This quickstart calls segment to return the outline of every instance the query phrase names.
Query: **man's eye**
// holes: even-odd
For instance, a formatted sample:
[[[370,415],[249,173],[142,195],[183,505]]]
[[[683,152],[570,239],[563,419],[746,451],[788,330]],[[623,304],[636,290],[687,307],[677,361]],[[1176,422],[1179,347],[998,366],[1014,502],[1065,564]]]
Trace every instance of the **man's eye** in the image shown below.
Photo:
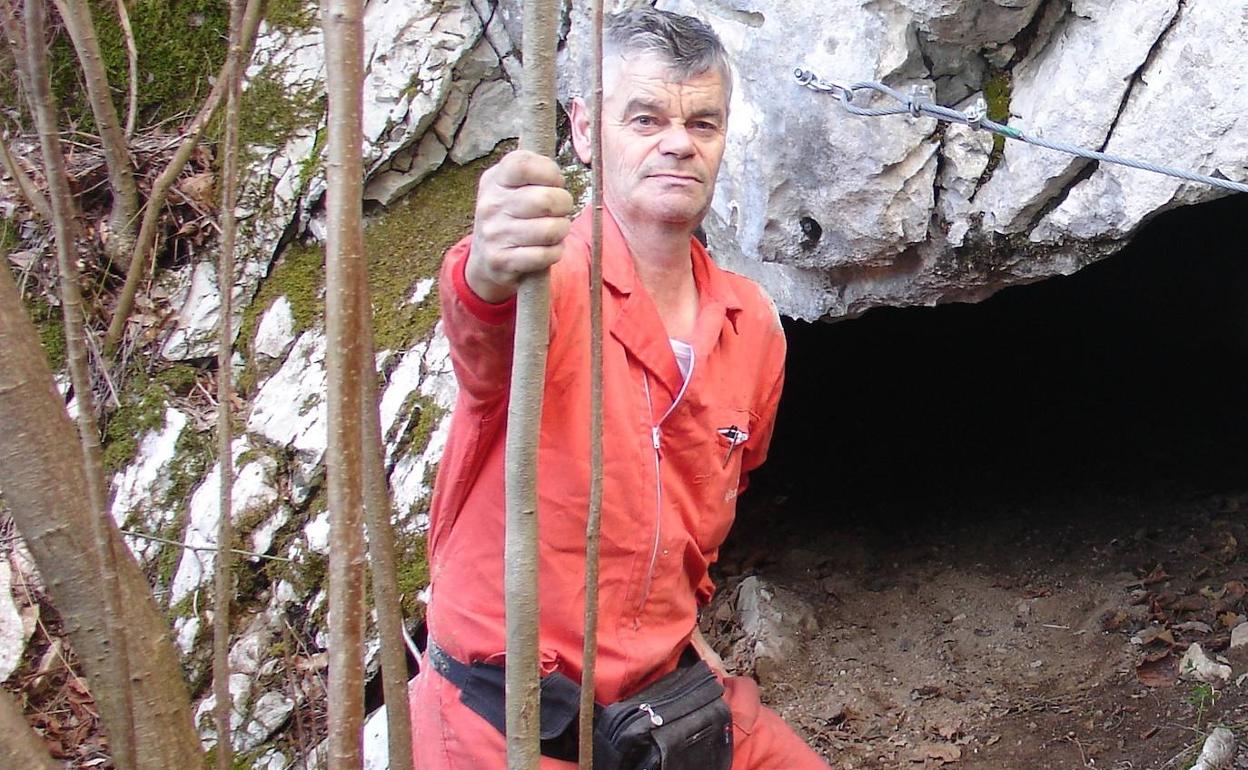
[[[634,118],[634,123],[639,126],[644,127],[653,127],[658,125],[658,121],[655,117],[647,115],[640,115]]]
[[[717,124],[706,121],[695,121],[692,125],[693,129],[703,132],[716,132],[719,128]]]

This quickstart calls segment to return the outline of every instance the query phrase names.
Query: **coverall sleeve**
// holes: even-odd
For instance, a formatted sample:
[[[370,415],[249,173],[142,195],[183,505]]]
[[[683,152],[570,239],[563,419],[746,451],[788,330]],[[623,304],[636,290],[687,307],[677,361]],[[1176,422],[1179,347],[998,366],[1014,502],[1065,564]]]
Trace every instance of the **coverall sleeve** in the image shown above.
[[[478,297],[467,283],[465,270],[471,246],[471,234],[450,249],[443,259],[440,296],[444,332],[450,341],[451,359],[461,391],[461,405],[486,408],[504,403],[508,394],[512,359],[516,312],[516,300],[514,296],[502,303],[492,304]]]

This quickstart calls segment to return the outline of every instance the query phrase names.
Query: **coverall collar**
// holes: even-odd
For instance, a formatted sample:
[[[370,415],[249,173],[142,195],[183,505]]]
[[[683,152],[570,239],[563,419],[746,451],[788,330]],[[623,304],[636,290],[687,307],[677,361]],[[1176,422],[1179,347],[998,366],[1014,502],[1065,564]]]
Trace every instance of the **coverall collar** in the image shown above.
[[[620,308],[608,330],[668,391],[673,400],[680,391],[683,379],[671,348],[666,330],[651,298],[637,278],[632,252],[611,212],[604,208],[603,225],[603,280],[611,291],[621,296]],[[697,239],[689,238],[693,273],[699,296],[699,311],[691,342],[697,358],[704,358],[717,342],[722,332],[728,327],[735,334],[737,313],[743,307],[733,287]],[[591,211],[587,208],[577,219],[573,226],[588,243],[591,237]]]

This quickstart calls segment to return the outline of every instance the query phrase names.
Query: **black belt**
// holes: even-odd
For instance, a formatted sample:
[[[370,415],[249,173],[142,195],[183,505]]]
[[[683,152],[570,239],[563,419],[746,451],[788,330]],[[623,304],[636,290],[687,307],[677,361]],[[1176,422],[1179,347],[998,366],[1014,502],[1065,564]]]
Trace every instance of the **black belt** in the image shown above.
[[[458,660],[445,651],[430,637],[427,641],[426,652],[430,666],[440,675],[459,689],[461,702],[484,719],[502,734],[506,735],[505,698],[505,671],[502,666],[477,662],[469,664]],[[580,703],[580,686],[561,672],[556,671],[542,677],[540,682],[539,731],[541,742],[541,753],[546,756],[567,761],[576,761],[578,757],[578,719]]]

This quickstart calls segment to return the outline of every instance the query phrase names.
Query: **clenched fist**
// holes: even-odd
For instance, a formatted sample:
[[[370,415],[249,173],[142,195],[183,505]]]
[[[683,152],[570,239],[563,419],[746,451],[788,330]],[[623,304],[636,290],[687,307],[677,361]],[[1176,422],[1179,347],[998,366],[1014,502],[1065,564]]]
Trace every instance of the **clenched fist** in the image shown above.
[[[562,256],[564,239],[569,231],[574,200],[565,188],[561,170],[552,159],[527,151],[517,150],[508,154],[496,165],[483,174],[479,183],[472,245],[465,272],[468,284],[479,297],[487,302],[500,303],[514,295],[523,276],[552,266]]]

